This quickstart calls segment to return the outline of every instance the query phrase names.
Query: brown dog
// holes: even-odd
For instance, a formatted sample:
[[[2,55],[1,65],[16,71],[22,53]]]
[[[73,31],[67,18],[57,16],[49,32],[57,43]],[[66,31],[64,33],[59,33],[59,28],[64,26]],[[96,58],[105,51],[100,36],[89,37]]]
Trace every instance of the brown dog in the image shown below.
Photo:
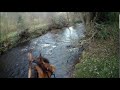
[[[48,60],[42,57],[40,53],[40,55],[37,59],[36,62],[35,59],[32,54],[32,50],[30,50],[29,54],[28,52],[29,65],[28,78],[31,78],[32,76],[32,61],[33,63],[35,60],[36,63],[35,67],[34,65],[34,70],[38,72],[37,73],[38,78],[50,78],[53,73],[55,72],[56,68],[52,65],[50,64]]]

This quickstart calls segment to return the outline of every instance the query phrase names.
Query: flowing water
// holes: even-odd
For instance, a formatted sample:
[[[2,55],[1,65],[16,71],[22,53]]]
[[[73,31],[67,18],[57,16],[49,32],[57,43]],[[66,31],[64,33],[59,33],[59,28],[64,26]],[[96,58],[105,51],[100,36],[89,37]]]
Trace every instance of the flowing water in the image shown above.
[[[23,43],[12,49],[8,51],[4,54],[0,56],[0,78],[27,78],[28,74],[28,61],[27,54],[30,48],[34,48],[33,55],[36,57],[38,57],[41,52],[41,55],[49,60],[51,64],[53,64],[56,68],[56,73],[55,71],[56,77],[57,78],[67,78],[71,77],[71,74],[73,70],[74,66],[78,59],[83,49],[84,48],[76,47],[80,39],[84,37],[84,33],[85,29],[83,24],[81,23],[82,24],[77,24],[74,26],[68,28],[64,28],[60,30],[56,31],[54,30],[44,35],[37,38],[31,40],[31,41]]]

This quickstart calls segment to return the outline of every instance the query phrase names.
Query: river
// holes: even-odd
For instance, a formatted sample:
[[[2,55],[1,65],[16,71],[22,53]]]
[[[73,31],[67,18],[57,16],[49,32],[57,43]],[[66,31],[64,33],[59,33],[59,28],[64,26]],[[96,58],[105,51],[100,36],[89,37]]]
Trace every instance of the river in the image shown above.
[[[28,61],[27,54],[30,48],[34,48],[33,55],[38,57],[41,52],[41,55],[49,60],[51,64],[53,64],[56,68],[56,73],[55,71],[56,78],[70,78],[73,70],[74,68],[75,63],[77,62],[80,55],[83,50],[83,48],[77,47],[76,46],[81,38],[85,37],[84,34],[85,29],[83,24],[81,23],[82,24],[77,24],[68,28],[64,28],[60,30],[53,30],[47,33],[46,34],[31,40],[28,42],[23,43],[17,46],[16,47],[9,50],[4,54],[0,56],[0,78],[27,78],[28,74]]]

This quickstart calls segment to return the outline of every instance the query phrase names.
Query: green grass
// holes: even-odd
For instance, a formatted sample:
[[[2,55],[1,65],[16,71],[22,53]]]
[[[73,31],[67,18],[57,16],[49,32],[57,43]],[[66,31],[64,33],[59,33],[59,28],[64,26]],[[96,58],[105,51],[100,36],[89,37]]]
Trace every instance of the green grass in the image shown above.
[[[113,32],[110,33],[109,37],[105,38],[107,39],[102,38],[98,39],[99,38],[94,38],[94,42],[93,40],[89,45],[89,47],[86,51],[85,49],[85,52],[83,56],[81,60],[80,58],[80,64],[79,62],[76,66],[75,64],[75,68],[74,77],[77,78],[119,78],[119,60],[118,55],[119,49],[118,38],[119,38],[116,30],[115,32],[111,33]],[[107,27],[106,27],[107,29],[109,28]],[[115,30],[114,27],[113,29]],[[116,37],[115,35],[116,33]]]
[[[105,57],[101,58],[92,58],[88,57],[81,62],[82,63],[77,64],[75,68],[76,68],[75,76],[73,77],[80,78],[118,78],[119,76],[119,61],[117,56],[114,55],[109,57],[103,58]]]
[[[90,44],[88,49],[86,49],[84,55],[83,54],[81,60],[80,58],[80,63],[76,64],[75,66],[75,70],[73,76],[73,77],[78,78],[119,78],[119,63],[118,52],[119,48],[117,47],[119,47],[117,42],[112,37],[111,39],[103,40],[99,39],[101,40],[96,39]]]

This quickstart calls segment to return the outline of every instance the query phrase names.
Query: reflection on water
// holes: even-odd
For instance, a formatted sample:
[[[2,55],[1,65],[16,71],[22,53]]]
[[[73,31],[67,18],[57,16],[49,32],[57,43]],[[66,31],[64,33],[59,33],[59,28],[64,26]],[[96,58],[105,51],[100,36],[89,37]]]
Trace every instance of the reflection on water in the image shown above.
[[[78,35],[75,29],[72,28],[74,27],[69,27],[71,28],[66,28],[66,29],[63,34],[63,38],[65,38],[62,40],[69,41],[69,42],[73,40],[78,40]]]
[[[69,27],[64,30],[62,36],[61,40],[65,42],[78,43],[79,39],[85,37],[84,35],[84,31],[85,29],[82,24],[77,24],[79,25]]]

